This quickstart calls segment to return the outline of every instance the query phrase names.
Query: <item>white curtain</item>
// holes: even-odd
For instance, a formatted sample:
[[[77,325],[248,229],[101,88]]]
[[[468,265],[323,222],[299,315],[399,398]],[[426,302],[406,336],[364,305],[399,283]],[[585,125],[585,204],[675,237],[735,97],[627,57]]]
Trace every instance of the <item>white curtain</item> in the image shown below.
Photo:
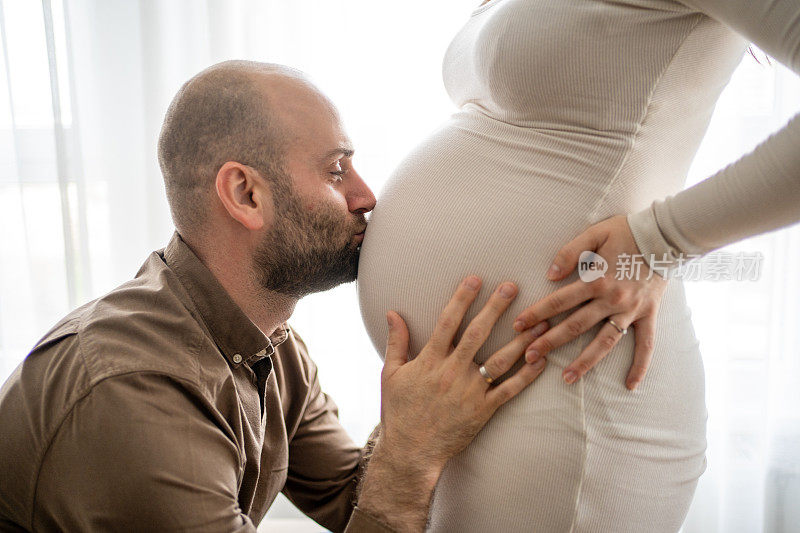
[[[726,248],[724,252],[763,253],[759,281],[726,281],[686,282],[687,295],[706,370],[708,418],[708,468],[701,480],[683,531],[687,533],[722,532],[800,532],[800,285],[796,268],[800,263],[800,227],[796,226],[768,235],[752,238]],[[720,99],[712,123],[691,170],[688,185],[701,180],[749,150],[783,124],[800,109],[800,78],[756,51],[755,57],[746,56]]]
[[[1,0],[0,5],[0,278],[0,382],[6,379],[37,339],[70,309],[104,293],[133,276],[149,252],[166,244],[172,230],[156,159],[156,139],[165,107],[182,82],[201,69],[222,59],[241,58],[287,63],[309,73],[339,107],[357,149],[356,165],[376,193],[395,164],[453,110],[441,84],[440,67],[446,45],[479,0],[380,2],[365,0]],[[684,531],[797,531],[800,490],[800,308],[800,288],[794,266],[800,263],[800,231],[795,228],[737,244],[732,251],[763,252],[762,277],[756,282],[686,282],[707,371],[709,416],[709,469],[703,477]],[[380,362],[362,329],[352,284],[302,300],[293,321],[308,343],[319,366],[324,389],[339,403],[341,420],[356,441],[363,441],[378,419]],[[747,56],[723,97],[689,180],[697,181],[736,158],[800,109],[800,86],[796,77],[758,55],[762,64]],[[276,528],[320,528],[286,520],[295,514],[283,500],[268,517]]]

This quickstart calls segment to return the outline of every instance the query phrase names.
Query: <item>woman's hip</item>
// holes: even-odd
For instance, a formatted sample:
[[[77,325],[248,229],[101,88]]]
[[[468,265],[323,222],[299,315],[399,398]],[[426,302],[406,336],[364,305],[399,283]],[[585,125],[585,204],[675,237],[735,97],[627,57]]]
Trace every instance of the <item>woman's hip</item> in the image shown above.
[[[703,376],[696,344],[688,334],[669,348],[669,343],[658,343],[653,363],[656,371],[633,392],[624,388],[625,353],[613,353],[577,383],[568,387],[561,378],[562,363],[577,353],[559,354],[532,386],[500,409],[470,446],[449,462],[436,490],[430,523],[433,531],[576,532],[605,531],[677,531],[683,521],[697,481],[705,466],[705,409],[702,384]]]

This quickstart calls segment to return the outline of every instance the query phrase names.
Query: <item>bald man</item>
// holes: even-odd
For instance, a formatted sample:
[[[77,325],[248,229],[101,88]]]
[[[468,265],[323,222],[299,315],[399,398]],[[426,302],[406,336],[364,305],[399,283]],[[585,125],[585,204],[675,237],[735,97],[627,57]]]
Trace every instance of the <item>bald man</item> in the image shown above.
[[[4,531],[254,531],[279,491],[305,513],[329,530],[355,532],[419,531],[424,528],[433,489],[446,461],[465,447],[499,406],[536,379],[544,365],[528,365],[498,386],[483,376],[504,375],[542,328],[527,330],[493,356],[482,373],[471,360],[517,292],[512,282],[500,285],[454,347],[455,332],[480,289],[480,280],[470,276],[457,288],[423,352],[408,355],[408,332],[400,315],[388,313],[390,333],[382,379],[381,427],[363,450],[354,444],[339,424],[335,403],[321,391],[315,366],[299,336],[286,324],[300,297],[355,279],[360,245],[375,198],[352,165],[353,149],[333,105],[300,72],[276,65],[236,61],[215,65],[186,82],[167,110],[159,141],[159,158],[176,232],[166,247],[151,254],[133,280],[70,313],[38,342],[0,391],[0,528]]]

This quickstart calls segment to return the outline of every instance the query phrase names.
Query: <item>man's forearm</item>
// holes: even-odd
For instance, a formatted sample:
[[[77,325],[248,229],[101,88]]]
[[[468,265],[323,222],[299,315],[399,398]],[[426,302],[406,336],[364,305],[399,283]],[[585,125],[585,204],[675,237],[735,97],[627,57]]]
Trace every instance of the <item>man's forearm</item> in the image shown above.
[[[429,464],[384,445],[383,438],[379,438],[371,458],[362,483],[358,505],[361,510],[372,515],[398,532],[419,532],[424,530],[427,520],[433,491],[441,473],[441,467]]]

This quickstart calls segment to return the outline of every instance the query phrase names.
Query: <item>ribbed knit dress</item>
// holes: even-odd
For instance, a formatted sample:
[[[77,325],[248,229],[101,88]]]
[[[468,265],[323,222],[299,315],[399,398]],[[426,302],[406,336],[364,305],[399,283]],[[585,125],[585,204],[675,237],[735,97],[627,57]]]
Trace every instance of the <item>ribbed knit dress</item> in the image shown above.
[[[796,118],[750,154],[700,184],[682,191],[689,166],[704,134],[717,99],[750,42],[800,72],[800,0],[493,0],[477,8],[447,49],[443,69],[445,85],[459,111],[404,159],[381,193],[362,247],[358,286],[364,323],[379,353],[385,353],[386,310],[398,310],[410,328],[413,353],[417,353],[430,336],[437,316],[464,275],[478,274],[485,286],[467,318],[471,320],[499,282],[516,280],[521,292],[477,357],[480,362],[513,338],[512,320],[524,308],[578,277],[554,283],[544,276],[557,250],[592,224],[613,215],[626,214],[641,253],[676,260],[679,254],[702,254],[745,237],[800,221],[800,119]],[[597,334],[599,325],[548,355],[549,365],[535,383],[502,408],[466,450],[449,462],[433,496],[430,526],[434,532],[668,532],[680,528],[705,463],[704,368],[680,279],[670,279],[659,310],[654,354],[647,376],[634,393],[623,386],[634,354],[634,334],[626,335],[605,359],[573,386],[563,383],[561,372]]]

